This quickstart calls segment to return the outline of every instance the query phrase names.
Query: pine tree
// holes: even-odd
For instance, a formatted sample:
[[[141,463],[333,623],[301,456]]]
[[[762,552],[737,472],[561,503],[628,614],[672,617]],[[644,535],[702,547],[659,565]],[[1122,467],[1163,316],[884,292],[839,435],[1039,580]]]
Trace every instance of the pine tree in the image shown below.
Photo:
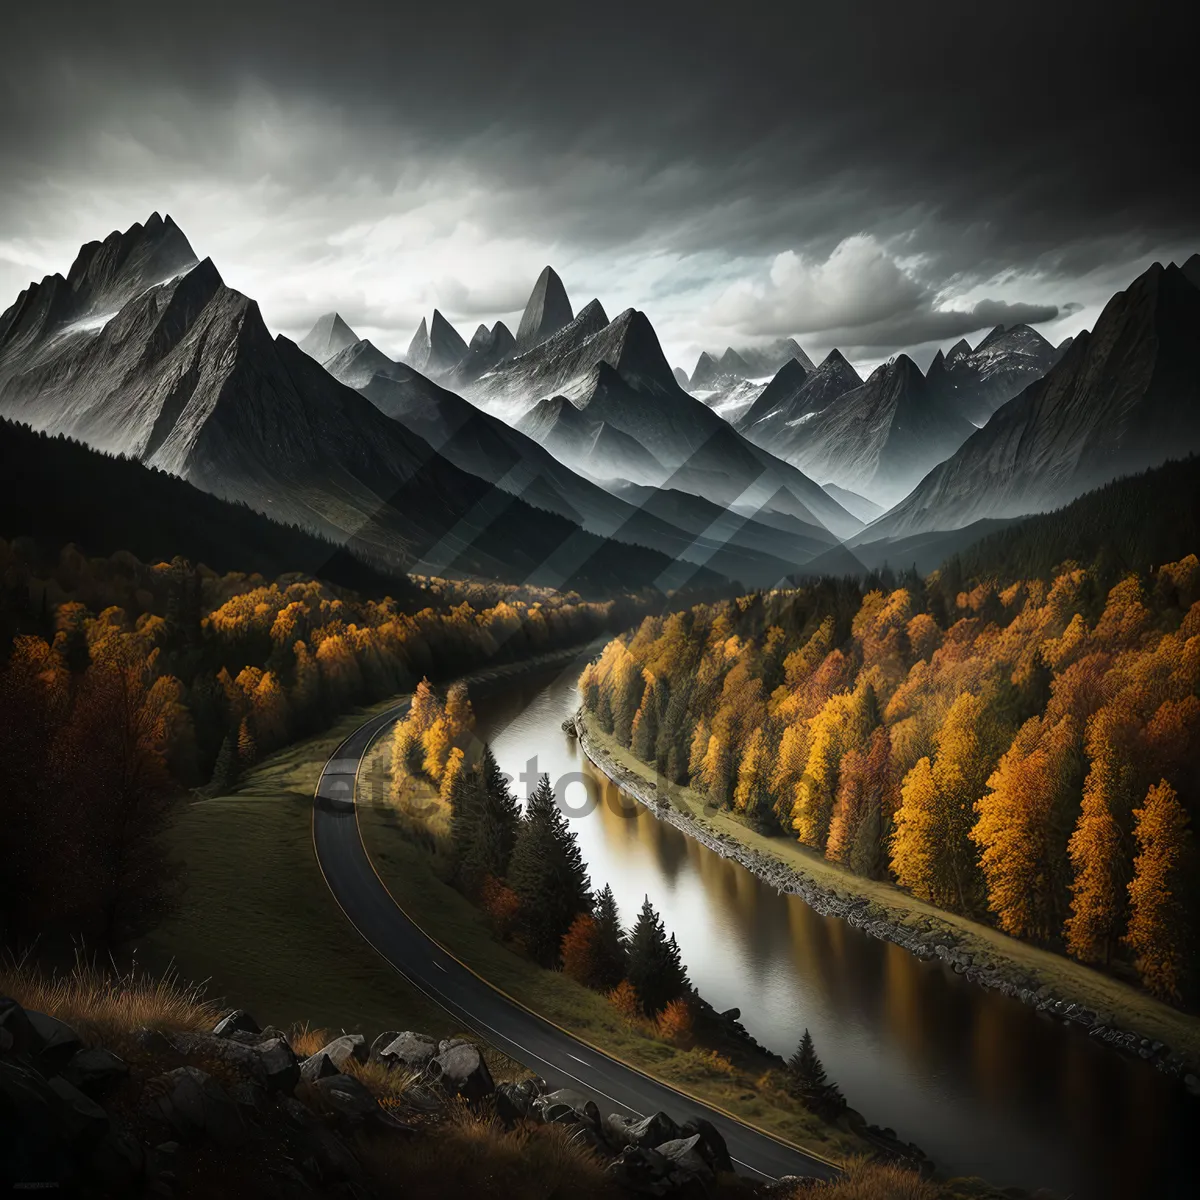
[[[463,879],[469,888],[476,889],[488,875],[500,880],[506,877],[521,818],[518,804],[509,787],[507,778],[500,769],[489,747],[485,745],[481,762],[478,766],[467,809],[467,826],[465,830],[466,851],[461,861]]]
[[[627,937],[621,926],[617,904],[611,886],[607,885],[595,896],[594,909],[597,937],[597,981],[594,986],[601,990],[611,990],[625,977],[627,965]]]
[[[509,867],[508,881],[520,902],[518,929],[531,955],[543,965],[552,966],[558,959],[562,941],[577,916],[591,909],[590,884],[576,838],[556,800],[547,775],[542,775],[528,803],[526,812],[519,825]]]
[[[787,1063],[789,1092],[812,1111],[828,1119],[835,1117],[846,1107],[846,1103],[838,1087],[827,1079],[825,1070],[816,1052],[810,1032],[805,1029],[797,1050]]]
[[[1188,817],[1173,788],[1163,781],[1149,789],[1144,805],[1135,811],[1135,837],[1141,850],[1134,862],[1134,876],[1129,885],[1130,918],[1125,940],[1134,953],[1136,967],[1145,986],[1161,999],[1178,1001],[1183,995],[1190,937],[1185,894],[1192,857]]]
[[[248,718],[243,718],[239,726],[237,748],[238,759],[240,766],[245,767],[250,765],[254,762],[257,755],[257,747]]]
[[[671,1001],[682,997],[691,988],[674,935],[667,937],[663,922],[652,906],[647,896],[628,942],[628,978],[639,998],[645,1015],[654,1018]]]
[[[209,790],[214,795],[228,794],[236,784],[238,776],[238,757],[233,737],[227,734],[220,747],[215,763]]]

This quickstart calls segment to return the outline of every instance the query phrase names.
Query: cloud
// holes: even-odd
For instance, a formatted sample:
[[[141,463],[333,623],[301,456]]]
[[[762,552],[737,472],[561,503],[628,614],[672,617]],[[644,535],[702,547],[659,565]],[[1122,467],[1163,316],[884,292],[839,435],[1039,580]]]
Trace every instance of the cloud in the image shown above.
[[[823,261],[788,250],[775,257],[764,280],[741,280],[728,287],[714,304],[710,320],[735,335],[754,336],[820,335],[822,339],[863,348],[893,347],[947,339],[999,324],[1038,323],[1054,320],[1061,314],[1058,305],[1009,302],[986,297],[967,307],[940,304],[938,288],[920,276],[918,264],[906,264],[870,234],[858,233],[841,241]]]
[[[733,17],[713,0],[607,3],[602,21],[587,7],[531,0],[515,9],[473,1],[413,10],[387,1],[221,0],[186,7],[131,0],[116,6],[52,1],[7,13],[0,76],[0,306],[34,275],[65,267],[81,242],[168,209],[231,283],[258,297],[271,324],[294,333],[342,299],[395,348],[434,305],[470,325],[515,312],[547,261],[562,274],[577,305],[598,294],[608,309],[646,306],[673,355],[736,330],[764,339],[800,313],[817,338],[854,335],[880,344],[961,325],[982,301],[1045,308],[1080,302],[1089,314],[1151,258],[1185,254],[1200,243],[1200,159],[1179,149],[1192,141],[1191,67],[1183,13],[1155,3],[1082,21],[1071,7],[1013,0],[1001,10],[967,6],[950,21],[931,4],[819,7],[792,33],[752,6]],[[1155,70],[1128,74],[1129,61],[1154,62]]]

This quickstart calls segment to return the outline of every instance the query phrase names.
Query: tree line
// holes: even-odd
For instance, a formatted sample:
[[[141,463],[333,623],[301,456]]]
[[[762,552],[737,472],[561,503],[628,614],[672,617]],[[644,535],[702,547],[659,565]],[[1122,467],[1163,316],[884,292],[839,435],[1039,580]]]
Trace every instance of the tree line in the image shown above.
[[[424,676],[446,677],[575,645],[618,627],[638,601],[587,602],[576,595],[434,581],[414,584],[403,600],[372,599],[309,577],[289,574],[272,581],[238,572],[221,575],[183,559],[147,565],[126,552],[90,559],[70,545],[49,565],[34,558],[25,543],[0,541],[0,626],[9,637],[0,646],[0,762],[4,836],[0,841],[0,943],[20,945],[57,936],[108,946],[142,933],[167,912],[177,895],[162,836],[179,797],[187,787],[219,792],[235,787],[241,773],[266,753],[325,728],[337,714],[410,688]],[[464,596],[493,601],[476,608]]]
[[[1093,571],[1065,563],[1052,578],[973,582],[949,596],[943,571],[891,588],[826,580],[809,588],[760,594],[643,621],[637,632],[613,640],[580,679],[584,707],[604,730],[673,783],[688,785],[767,832],[791,836],[858,874],[893,882],[942,907],[994,922],[1003,930],[1135,977],[1163,999],[1190,1005],[1196,998],[1197,863],[1194,842],[1200,733],[1200,562],[1192,555],[1142,574],[1128,573],[1103,591]]]

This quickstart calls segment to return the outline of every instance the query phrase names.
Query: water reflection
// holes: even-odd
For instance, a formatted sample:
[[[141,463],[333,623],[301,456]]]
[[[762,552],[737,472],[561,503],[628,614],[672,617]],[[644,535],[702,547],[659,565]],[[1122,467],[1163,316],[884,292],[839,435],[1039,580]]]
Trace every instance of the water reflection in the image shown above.
[[[781,896],[744,869],[695,843],[622,794],[588,764],[559,725],[575,705],[575,671],[538,679],[477,704],[480,733],[491,741],[501,766],[516,778],[532,756],[553,781],[575,773],[566,791],[570,806],[589,810],[573,822],[595,886],[610,884],[628,924],[647,894],[677,938],[694,983],[718,1010],[737,1006],[748,1029],[773,1051],[790,1055],[804,1027],[810,1029],[830,1075],[868,1119],[891,1126],[953,1172],[980,1175],[999,1186],[1050,1187],[1067,1196],[1112,1200],[1146,1196],[1159,1200],[1196,1194],[1196,1176],[1184,1153],[1200,1121],[1200,1106],[1175,1082],[1095,1045],[1084,1034],[1001,996],[975,989],[938,963],[923,963],[898,948],[812,911],[796,897]]]

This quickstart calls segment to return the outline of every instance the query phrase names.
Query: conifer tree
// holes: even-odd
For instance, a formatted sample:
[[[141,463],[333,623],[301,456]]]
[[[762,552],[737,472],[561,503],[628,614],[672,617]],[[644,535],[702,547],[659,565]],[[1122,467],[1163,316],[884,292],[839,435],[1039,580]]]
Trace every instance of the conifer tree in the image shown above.
[[[814,1043],[809,1030],[805,1029],[797,1050],[787,1063],[789,1092],[811,1110],[831,1120],[847,1106],[839,1088],[827,1079],[825,1070],[815,1051]]]
[[[506,877],[521,818],[519,807],[508,785],[507,777],[502,773],[489,747],[485,745],[481,761],[475,771],[476,777],[467,806],[465,835],[466,849],[462,862],[464,880],[471,889],[477,888],[489,876],[499,880]]]
[[[509,866],[508,881],[520,903],[517,927],[531,955],[543,965],[552,966],[557,961],[563,939],[577,916],[591,910],[590,884],[576,838],[556,800],[547,775],[542,775],[519,824]]]
[[[610,885],[606,885],[595,897],[594,910],[597,938],[597,981],[594,986],[605,991],[612,989],[625,977],[627,964],[627,937],[621,926],[617,904]]]
[[[655,1017],[670,1001],[680,998],[691,988],[674,935],[667,937],[664,924],[647,897],[628,941],[627,975],[648,1017]]]
[[[214,795],[222,795],[227,793],[236,785],[238,774],[238,757],[233,737],[227,734],[223,740],[215,762],[209,791]]]

